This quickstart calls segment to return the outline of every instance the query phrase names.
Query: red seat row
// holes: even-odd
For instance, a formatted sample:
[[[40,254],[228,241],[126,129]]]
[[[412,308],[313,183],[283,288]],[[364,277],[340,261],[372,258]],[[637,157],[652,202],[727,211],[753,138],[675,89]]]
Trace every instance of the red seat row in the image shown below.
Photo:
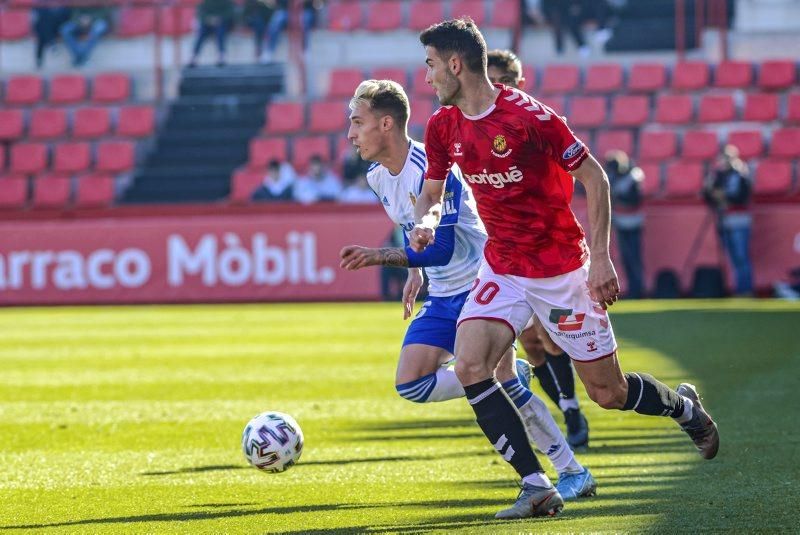
[[[98,171],[117,173],[131,170],[134,166],[135,146],[133,142],[125,141],[104,141],[97,144],[94,156],[91,144],[86,142],[69,142],[59,143],[53,146],[52,155],[52,163],[49,162],[50,156],[50,147],[44,143],[18,143],[11,145],[8,157],[8,168],[11,173],[30,174],[37,174],[49,169],[56,172],[71,173],[86,171],[92,168]],[[0,148],[3,155],[0,159],[0,164],[5,158],[4,149]]]
[[[49,174],[41,175],[30,181],[26,176],[15,174],[0,176],[0,210],[7,209],[20,209],[25,207],[29,204],[33,208],[64,208],[70,205],[70,200],[75,208],[101,207],[110,205],[114,199],[114,178],[110,175],[102,173],[93,173],[77,177],[74,192],[74,199],[72,199],[73,185],[70,176],[59,174]],[[33,194],[29,202],[29,189],[32,184]]]
[[[106,107],[85,107],[77,109],[72,113],[70,137],[84,139],[94,139],[112,135],[112,123],[115,123],[113,134],[122,137],[142,137],[153,135],[155,124],[155,110],[149,106],[123,106],[116,114],[116,121],[113,120],[114,110]],[[36,140],[60,138],[67,136],[69,113],[63,108],[37,108],[30,112],[26,131],[25,112],[21,109],[10,109],[0,110],[0,141],[14,141],[26,137]]]
[[[319,155],[324,161],[332,161],[333,154],[331,141],[331,137],[327,135],[313,135],[311,136],[297,136],[293,137],[290,144],[285,136],[275,137],[256,138],[250,141],[248,167],[255,169],[262,169],[266,167],[270,160],[275,159],[282,161],[290,161],[298,172],[304,173],[312,156]]]
[[[88,99],[96,103],[113,103],[127,101],[131,96],[131,81],[127,74],[117,73],[105,73],[94,76],[91,82],[91,96],[89,90],[89,81],[81,75],[58,75],[53,77],[48,84],[47,102],[54,104],[67,104],[83,102]],[[3,101],[7,106],[28,106],[37,104],[45,101],[45,82],[41,77],[34,75],[17,75],[9,78],[6,84]]]

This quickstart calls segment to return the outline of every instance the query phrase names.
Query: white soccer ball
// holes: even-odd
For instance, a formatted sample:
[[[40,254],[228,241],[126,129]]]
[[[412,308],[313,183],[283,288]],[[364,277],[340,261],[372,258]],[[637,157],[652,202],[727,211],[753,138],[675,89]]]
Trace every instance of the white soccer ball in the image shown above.
[[[255,416],[246,426],[242,435],[242,450],[247,461],[253,466],[263,471],[272,473],[283,472],[295,464],[301,456],[303,447],[303,433],[296,421],[289,415],[278,412],[270,411]]]

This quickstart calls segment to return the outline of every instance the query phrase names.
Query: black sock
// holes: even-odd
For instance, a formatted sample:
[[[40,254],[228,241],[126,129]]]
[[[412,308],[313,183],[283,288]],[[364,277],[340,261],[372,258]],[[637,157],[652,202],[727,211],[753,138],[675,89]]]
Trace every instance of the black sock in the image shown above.
[[[573,367],[570,357],[565,352],[558,355],[553,355],[546,353],[547,364],[555,378],[557,386],[560,392],[561,398],[568,399],[575,397],[575,385]]]
[[[683,398],[674,391],[647,373],[624,373],[628,386],[627,401],[621,410],[633,410],[638,413],[648,415],[677,417],[682,415],[684,410]]]
[[[558,386],[556,383],[554,376],[547,363],[540,366],[535,366],[533,369],[533,373],[537,378],[542,388],[549,398],[557,405],[558,405],[560,398],[560,391]]]
[[[543,470],[529,443],[527,434],[518,414],[498,383],[493,379],[486,380],[464,387],[467,399],[472,407],[477,417],[477,422],[490,442],[506,461],[510,463],[519,475],[523,478],[535,472],[542,472]]]

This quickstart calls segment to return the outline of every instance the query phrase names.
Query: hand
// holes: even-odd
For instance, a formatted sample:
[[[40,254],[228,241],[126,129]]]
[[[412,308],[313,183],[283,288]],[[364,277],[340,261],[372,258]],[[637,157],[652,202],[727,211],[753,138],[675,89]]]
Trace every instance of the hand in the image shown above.
[[[422,270],[418,268],[410,268],[408,271],[408,277],[403,290],[404,320],[409,318],[413,313],[413,308],[415,301],[423,282]]]
[[[378,250],[355,245],[351,245],[343,248],[340,252],[340,256],[342,259],[339,266],[344,269],[354,271],[366,267],[378,264],[379,260]]]
[[[409,237],[409,245],[415,252],[420,253],[429,245],[433,244],[435,239],[435,233],[434,229],[417,225],[412,230]]]
[[[597,259],[592,257],[589,270],[587,285],[592,299],[600,304],[604,310],[618,300],[620,291],[618,279],[613,264],[607,254],[602,257]]]

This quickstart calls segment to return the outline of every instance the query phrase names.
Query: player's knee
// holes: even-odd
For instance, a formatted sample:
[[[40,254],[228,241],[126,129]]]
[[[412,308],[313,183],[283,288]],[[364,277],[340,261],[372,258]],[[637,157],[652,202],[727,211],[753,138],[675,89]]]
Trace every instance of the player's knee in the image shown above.
[[[458,359],[454,367],[456,375],[462,385],[470,385],[493,376],[494,370],[489,369],[486,362],[468,359]]]
[[[589,386],[587,389],[587,393],[591,399],[601,407],[605,409],[620,409],[624,406],[626,399],[626,394],[625,390],[620,388],[607,386]]]
[[[430,395],[436,383],[435,374],[431,373],[415,380],[400,384],[396,384],[396,390],[401,397],[410,401],[417,403],[425,403],[429,401]]]

